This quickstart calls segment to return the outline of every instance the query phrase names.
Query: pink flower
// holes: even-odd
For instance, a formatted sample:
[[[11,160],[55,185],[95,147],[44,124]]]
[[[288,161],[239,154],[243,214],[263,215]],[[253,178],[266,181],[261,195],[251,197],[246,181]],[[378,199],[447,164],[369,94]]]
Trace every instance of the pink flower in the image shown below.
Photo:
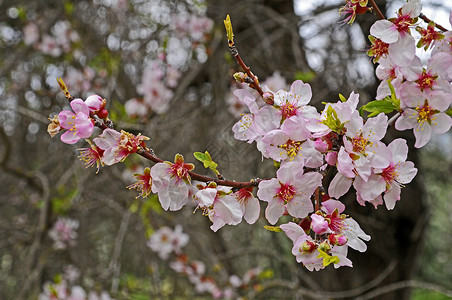
[[[67,218],[58,218],[58,219],[53,226],[49,232],[49,236],[54,242],[53,247],[58,250],[59,249],[65,249],[69,246],[74,246],[76,243],[77,234],[76,230],[77,230],[79,226],[79,221]]]
[[[145,168],[143,174],[136,174],[132,175],[136,178],[137,182],[133,184],[128,186],[127,188],[130,189],[134,188],[141,192],[141,194],[137,196],[137,198],[141,196],[142,198],[146,198],[151,192],[152,186],[152,178],[150,174],[150,170],[149,168]]]
[[[208,215],[213,224],[210,228],[215,232],[226,224],[231,225],[236,225],[241,222],[244,212],[241,205],[231,192],[233,191],[229,187],[217,186],[214,182],[201,189],[195,194],[194,199],[198,201],[198,206],[204,210],[204,214]]]
[[[346,245],[358,251],[363,252],[367,250],[367,246],[363,241],[370,241],[370,236],[366,234],[360,227],[358,223],[353,219],[348,217],[344,214],[340,214],[345,210],[345,206],[342,202],[335,200],[331,199],[326,201],[322,202],[321,210],[325,213],[325,218],[329,220],[329,228],[336,234],[343,234],[347,239]]]
[[[447,93],[451,92],[450,83],[445,79],[448,75],[448,71],[452,66],[452,56],[445,53],[438,53],[430,57],[430,58],[425,69],[419,57],[415,57],[411,64],[407,67],[400,69],[407,80],[398,90],[399,94],[407,85],[411,85],[415,84],[418,89],[422,91],[442,90],[443,92]]]
[[[102,159],[104,151],[97,146],[92,143],[89,139],[86,139],[90,146],[90,148],[80,148],[78,149],[80,153],[79,158],[84,161],[87,168],[96,165],[97,169],[96,173],[98,173],[101,166],[105,165],[102,161]]]
[[[260,200],[269,202],[265,212],[266,217],[270,224],[275,224],[286,210],[292,217],[303,218],[307,216],[309,212],[313,211],[313,205],[310,199],[316,188],[321,185],[322,175],[316,172],[310,172],[303,175],[303,164],[298,162],[287,162],[277,172],[277,178],[273,178],[269,180],[264,180],[259,183],[259,188],[257,195]]]
[[[234,95],[241,101],[248,106],[250,113],[243,115],[241,119],[233,126],[232,130],[234,133],[234,138],[251,143],[254,141],[260,141],[263,135],[272,130],[277,129],[280,125],[280,117],[278,114],[278,110],[272,106],[266,105],[261,108],[258,107],[255,97],[247,90],[244,89],[234,90]]]
[[[124,161],[129,154],[136,153],[140,149],[146,149],[145,140],[149,140],[149,138],[141,135],[136,136],[130,133],[124,131],[118,132],[113,129],[105,129],[102,134],[97,137],[93,139],[94,143],[101,149],[105,151],[104,152],[101,161],[106,165],[112,165],[116,163]]]
[[[449,108],[452,101],[450,94],[446,94],[441,91],[422,92],[412,86],[405,86],[401,92],[401,98],[403,103],[407,107],[395,123],[395,128],[398,130],[403,130],[412,129],[416,138],[415,148],[422,148],[431,138],[432,131],[437,134],[441,134],[447,132],[452,125],[452,118],[444,112]]]
[[[305,232],[300,226],[292,222],[288,222],[290,223],[280,225],[280,227],[293,242],[292,254],[296,257],[297,262],[302,263],[308,270],[313,271],[314,269],[317,271],[324,268],[321,258],[318,258],[319,254],[316,242],[308,235]]]
[[[388,166],[391,155],[384,144],[380,141],[384,136],[386,132],[388,117],[384,114],[379,114],[378,116],[368,119],[365,124],[363,120],[359,115],[357,111],[355,111],[350,121],[345,124],[346,132],[343,138],[345,150],[353,160],[353,165],[357,173],[365,180],[370,176],[371,171],[371,167],[380,168],[384,168]],[[340,158],[342,157],[339,152],[338,167],[339,172],[350,167],[351,166],[341,165],[345,162]]]
[[[318,214],[312,214],[311,217],[311,229],[316,233],[321,235],[330,232],[329,228],[329,224],[327,220],[322,216]]]
[[[400,200],[400,193],[402,185],[409,183],[413,179],[417,172],[417,170],[411,161],[406,161],[408,151],[408,147],[405,140],[399,138],[391,142],[388,146],[392,154],[392,158],[388,167],[381,169],[374,169],[372,174],[369,178],[367,182],[359,178],[355,178],[355,183],[358,188],[361,199],[365,201],[372,201],[383,193],[384,193],[383,199],[384,199],[387,209],[393,209],[395,205],[396,201]]]
[[[315,108],[307,105],[311,99],[312,93],[310,85],[306,83],[304,83],[300,80],[297,80],[292,83],[290,91],[280,90],[274,94],[274,105],[278,107],[282,122],[283,121],[293,116],[302,116],[308,118],[315,112]]]
[[[158,193],[159,200],[164,210],[173,210],[173,211],[181,209],[188,201],[190,197],[191,178],[189,172],[194,169],[194,165],[192,164],[185,163],[182,155],[176,153],[174,163],[166,162],[155,164],[151,169],[151,176],[153,181],[152,186],[152,193]]]
[[[189,235],[182,233],[182,226],[176,224],[175,231],[166,226],[162,227],[153,234],[151,236],[147,244],[154,252],[157,252],[160,258],[166,260],[172,252],[180,253],[182,247],[183,247],[187,244],[189,240]]]
[[[248,189],[243,188],[233,194],[241,205],[243,216],[247,223],[254,224],[258,220],[260,213],[260,207],[259,200],[254,197],[252,192],[252,188]]]
[[[413,0],[403,5],[397,13],[397,18],[386,20],[379,20],[374,23],[370,29],[370,34],[380,39],[384,42],[389,44],[388,51],[391,58],[397,65],[404,66],[408,65],[411,62],[415,55],[416,48],[414,39],[410,33],[410,28],[415,24],[416,20],[420,13],[422,6],[419,0]]]
[[[302,117],[293,116],[289,118],[282,124],[281,129],[276,129],[269,132],[263,136],[262,141],[258,144],[258,148],[262,153],[264,157],[269,157],[276,161],[286,162],[289,161],[303,161],[305,166],[315,168],[323,164],[322,154],[315,149],[313,141],[309,139],[311,134],[306,128],[305,123]]]
[[[99,95],[95,95],[95,94],[87,97],[87,98],[85,101],[85,103],[91,112],[96,112],[98,111],[105,106],[103,99]]]
[[[68,129],[61,137],[61,141],[68,144],[74,144],[82,138],[89,138],[94,130],[94,125],[89,115],[89,110],[83,100],[78,98],[71,101],[70,105],[73,111],[68,111],[64,110],[59,113],[58,118],[61,128]]]

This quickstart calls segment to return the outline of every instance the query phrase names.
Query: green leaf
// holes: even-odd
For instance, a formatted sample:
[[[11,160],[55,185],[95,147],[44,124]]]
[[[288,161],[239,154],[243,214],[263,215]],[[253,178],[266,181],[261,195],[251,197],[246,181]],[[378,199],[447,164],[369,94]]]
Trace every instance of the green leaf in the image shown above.
[[[323,266],[325,266],[325,267],[332,263],[335,264],[339,263],[340,261],[338,257],[339,256],[331,256],[329,255],[325,252],[320,249],[317,249],[319,253],[320,254],[316,257],[319,258],[323,258]]]
[[[219,173],[216,168],[217,168],[218,164],[213,161],[208,151],[205,151],[205,153],[197,152],[194,153],[194,157],[198,160],[203,163],[204,167],[210,169],[217,175],[219,175]]]
[[[394,102],[386,100],[385,101],[386,98],[382,100],[375,100],[368,103],[360,108],[360,111],[364,110],[370,113],[368,117],[372,117],[377,115],[381,113],[386,113],[384,114],[390,113],[398,108],[392,103]]]
[[[278,226],[272,226],[264,225],[264,228],[267,230],[275,232],[282,232],[282,229]]]
[[[337,115],[336,111],[333,109],[331,105],[328,105],[326,112],[326,119],[322,121],[323,124],[327,126],[333,131],[337,133],[339,133],[343,130],[344,124],[340,122],[340,120]]]
[[[398,111],[400,108],[400,101],[396,96],[395,90],[392,84],[390,79],[388,79],[387,81],[391,92],[391,97],[389,99],[394,105]]]
[[[452,116],[452,107],[448,109],[445,113],[450,116]]]
[[[342,102],[346,102],[348,100],[341,94],[339,94],[339,97]]]
[[[194,155],[195,158],[201,162],[203,162],[204,163],[206,159],[206,158],[205,154],[204,154],[200,152],[195,152]]]

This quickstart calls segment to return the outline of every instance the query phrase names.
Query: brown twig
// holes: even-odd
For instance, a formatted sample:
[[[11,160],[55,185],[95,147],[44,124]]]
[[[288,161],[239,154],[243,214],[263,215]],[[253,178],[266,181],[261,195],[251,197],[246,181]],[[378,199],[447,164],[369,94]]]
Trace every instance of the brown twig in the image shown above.
[[[427,17],[423,14],[422,13],[419,15],[419,19],[420,17],[424,22],[429,23],[433,21]],[[447,30],[447,29],[439,24],[438,24],[435,22],[434,21],[435,27],[436,27],[442,31],[444,32],[449,30]]]
[[[259,85],[258,81],[255,75],[251,72],[249,67],[246,66],[246,65],[239,54],[234,42],[229,40],[228,42],[229,46],[229,49],[231,53],[234,57],[239,65],[252,80],[253,81],[252,86],[259,94],[262,97],[264,93]]]
[[[386,19],[384,15],[382,13],[378,6],[375,2],[374,0],[369,0],[370,4],[372,7],[374,11],[377,16],[378,17],[383,20]]]

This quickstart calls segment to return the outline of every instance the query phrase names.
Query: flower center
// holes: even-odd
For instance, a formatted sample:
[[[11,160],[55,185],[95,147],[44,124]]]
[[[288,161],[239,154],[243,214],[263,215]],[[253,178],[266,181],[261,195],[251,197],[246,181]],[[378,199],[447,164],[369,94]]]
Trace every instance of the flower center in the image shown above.
[[[281,109],[283,120],[284,120],[291,117],[292,116],[296,115],[297,108],[291,103],[287,103],[282,106],[281,105]]]
[[[179,178],[184,178],[187,176],[188,170],[185,168],[183,163],[181,164],[176,163],[171,165],[171,173],[173,176],[177,176]]]
[[[413,23],[413,19],[409,16],[411,15],[400,15],[398,18],[393,21],[398,31],[401,32],[408,33],[409,31],[409,25],[410,27]]]
[[[286,203],[293,199],[296,193],[295,188],[292,186],[293,185],[280,183],[280,188],[277,194],[275,195],[278,197]]]
[[[419,125],[423,125],[424,122],[428,122],[430,124],[432,119],[433,120],[437,118],[435,117],[431,117],[435,114],[435,110],[431,107],[428,105],[428,101],[426,99],[423,107],[416,107],[416,110],[418,114],[417,121],[418,123],[422,123]]]
[[[369,142],[368,139],[365,138],[360,135],[361,136],[355,137],[352,139],[353,151],[357,153],[360,153],[365,154],[365,150],[368,145],[372,144],[372,142]]]
[[[289,139],[286,143],[278,146],[279,148],[284,149],[287,153],[287,154],[291,161],[292,160],[296,157],[299,151],[302,147],[301,146],[302,142],[300,141],[293,141]]]
[[[391,183],[394,179],[396,177],[396,173],[395,166],[392,162],[389,166],[382,171],[381,175],[383,178],[387,183]]]
[[[430,72],[426,72],[425,69],[421,75],[420,75],[418,80],[416,80],[416,82],[421,90],[422,91],[425,89],[432,89],[432,87],[436,82],[436,78],[439,76],[433,76]]]

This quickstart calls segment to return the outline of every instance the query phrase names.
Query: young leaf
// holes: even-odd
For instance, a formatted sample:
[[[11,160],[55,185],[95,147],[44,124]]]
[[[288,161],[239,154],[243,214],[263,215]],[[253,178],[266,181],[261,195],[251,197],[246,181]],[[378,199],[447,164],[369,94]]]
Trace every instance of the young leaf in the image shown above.
[[[370,113],[368,117],[372,117],[377,115],[381,113],[386,113],[384,114],[390,113],[398,108],[390,101],[386,100],[375,100],[370,102],[363,106],[360,110],[364,110]]]
[[[264,225],[264,228],[267,230],[275,232],[282,232],[282,229],[278,226],[272,226]]]

